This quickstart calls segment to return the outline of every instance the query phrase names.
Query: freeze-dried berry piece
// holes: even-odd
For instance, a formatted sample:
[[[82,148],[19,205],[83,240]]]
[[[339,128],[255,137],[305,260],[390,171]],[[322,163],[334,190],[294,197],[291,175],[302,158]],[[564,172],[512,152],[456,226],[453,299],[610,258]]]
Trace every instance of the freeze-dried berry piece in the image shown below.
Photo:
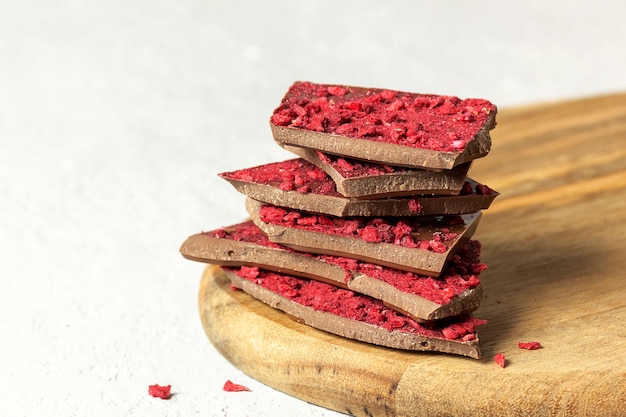
[[[499,353],[494,356],[494,360],[496,364],[502,368],[504,368],[506,363],[506,358],[504,354],[503,353]]]
[[[421,205],[419,203],[417,199],[413,198],[408,201],[408,208],[411,213],[419,213],[421,209]]]
[[[540,343],[535,341],[530,341],[532,342],[519,342],[518,344],[519,349],[534,350],[542,348],[541,344]]]
[[[339,86],[329,86],[327,89],[328,93],[334,96],[343,96],[347,93],[347,89]]]
[[[256,278],[259,274],[259,269],[258,267],[254,267],[242,266],[240,270],[240,273],[245,277],[249,279],[253,279]]]
[[[269,206],[261,213],[260,213],[262,221],[267,222],[283,222],[284,218],[287,214],[287,210],[279,207],[273,206]]]
[[[167,399],[171,398],[171,385],[161,386],[157,384],[153,385],[150,385],[148,391],[149,395],[156,398]]]
[[[482,184],[478,184],[476,187],[476,194],[479,195],[488,195],[493,194],[493,190],[492,190],[487,186]]]
[[[322,194],[338,196],[340,195],[336,190],[334,182],[330,176],[319,168],[303,159],[297,158],[253,167],[230,172],[219,173],[220,177],[232,183],[237,182],[270,186],[278,188],[284,191],[292,191],[297,189],[300,192]]]
[[[246,386],[234,383],[232,381],[228,380],[227,380],[223,386],[223,390],[227,392],[247,392],[251,390]]]

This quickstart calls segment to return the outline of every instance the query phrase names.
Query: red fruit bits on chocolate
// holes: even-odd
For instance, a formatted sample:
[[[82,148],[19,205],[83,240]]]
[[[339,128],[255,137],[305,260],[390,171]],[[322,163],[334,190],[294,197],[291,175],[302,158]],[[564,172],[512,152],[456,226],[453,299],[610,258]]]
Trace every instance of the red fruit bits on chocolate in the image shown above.
[[[246,204],[252,220],[268,237],[271,241],[288,246],[294,249],[313,253],[343,256],[407,271],[433,276],[439,276],[449,258],[467,238],[471,237],[478,225],[482,213],[476,213],[469,215],[439,218],[407,217],[403,218],[341,217],[330,218],[330,224],[321,224],[315,215],[302,211],[288,210],[249,199]]]
[[[244,385],[236,384],[229,380],[227,380],[223,386],[223,390],[227,392],[246,392],[250,391],[250,389]]]
[[[274,111],[270,121],[275,140],[281,144],[288,144],[326,151],[331,153],[393,165],[437,169],[450,169],[456,165],[486,155],[490,147],[489,130],[495,126],[496,106],[484,99],[461,99],[457,97],[422,94],[368,88],[296,82],[289,89],[279,106]]]
[[[472,316],[484,295],[479,276],[487,267],[480,260],[480,243],[471,239],[485,210],[498,195],[496,191],[467,177],[474,160],[487,155],[491,147],[490,130],[495,127],[497,107],[488,100],[339,85],[295,81],[269,119],[275,143],[298,158],[218,174],[245,197],[250,221],[190,236],[179,249],[185,258],[211,264],[208,274],[230,280],[232,290],[238,289],[285,313],[288,318],[335,335],[397,349],[446,352],[476,358],[480,356],[477,327],[486,323]],[[222,390],[229,392],[250,391],[247,387],[226,380]],[[169,397],[169,387],[152,386],[151,395]],[[541,347],[538,342],[520,342],[519,348],[532,350]],[[242,331],[232,319],[214,326],[231,326],[227,331]],[[500,352],[493,359],[504,369],[507,360]]]
[[[269,271],[260,270],[260,274],[256,279],[252,279],[241,273],[241,269],[222,267],[221,271],[236,285],[255,298],[270,304],[309,325],[328,332],[363,341],[390,347],[412,350],[437,350],[479,358],[477,329],[484,321],[465,315],[455,317],[452,321],[436,321],[428,323],[420,323],[400,313],[388,308],[381,300],[363,295],[325,283]]]
[[[270,241],[251,221],[192,236],[181,246],[181,253],[189,259],[220,265],[252,265],[259,268],[246,267],[240,272],[254,279],[258,276],[258,268],[269,269],[326,282],[378,298],[389,306],[410,316],[419,321],[430,321],[471,311],[478,307],[482,293],[478,275],[487,267],[480,262],[480,243],[471,239],[451,257],[442,274],[437,277],[430,277],[359,261],[351,258],[328,255],[316,255],[296,251]],[[397,233],[410,233],[412,229],[408,225],[406,231]]]
[[[170,399],[171,395],[171,385],[161,386],[157,384],[153,385],[150,385],[148,391],[149,395],[156,398],[166,399]]]

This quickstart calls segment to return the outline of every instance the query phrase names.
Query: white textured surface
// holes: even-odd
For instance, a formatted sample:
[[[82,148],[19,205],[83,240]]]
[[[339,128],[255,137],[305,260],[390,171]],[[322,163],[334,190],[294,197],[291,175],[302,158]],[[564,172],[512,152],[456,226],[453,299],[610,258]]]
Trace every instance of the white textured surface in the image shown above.
[[[301,1],[227,2],[191,0],[27,1],[0,1],[0,352],[0,415],[9,416],[336,416],[333,412],[293,399],[250,379],[226,362],[207,341],[199,321],[196,300],[202,265],[182,259],[177,249],[187,235],[239,221],[245,216],[242,197],[217,177],[215,173],[286,158],[287,154],[273,143],[268,126],[269,115],[293,80],[309,80],[488,98],[503,106],[626,90],[626,58],[624,50],[626,3],[619,1],[422,2],[418,1]],[[175,395],[169,402],[147,396],[148,384],[172,384]],[[227,378],[251,387],[250,393],[225,393],[221,388]]]

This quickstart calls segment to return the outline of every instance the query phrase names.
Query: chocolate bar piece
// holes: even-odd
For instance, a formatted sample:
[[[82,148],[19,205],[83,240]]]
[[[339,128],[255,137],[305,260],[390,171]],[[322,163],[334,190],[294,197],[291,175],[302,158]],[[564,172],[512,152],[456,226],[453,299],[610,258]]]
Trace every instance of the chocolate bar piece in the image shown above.
[[[298,158],[220,174],[218,175],[229,182],[236,190],[253,199],[278,206],[341,217],[348,216],[425,216],[472,213],[488,208],[492,202],[499,194],[488,187],[469,179],[464,183],[459,195],[451,196],[439,196],[427,195],[399,198],[361,199],[347,198],[337,192],[333,180],[325,173],[315,166],[301,158]]]
[[[480,245],[477,241],[470,241],[456,254],[452,256],[441,276],[437,278],[429,277],[346,258],[327,255],[316,255],[296,251],[270,241],[265,234],[249,221],[227,227],[190,236],[181,247],[181,253],[188,259],[214,264],[232,266],[252,266],[329,283],[377,298],[393,309],[401,312],[418,321],[429,321],[470,312],[477,308],[483,295],[478,276],[487,267],[479,261]]]
[[[437,351],[467,356],[473,358],[480,358],[479,343],[476,327],[486,322],[469,316],[458,317],[451,321],[440,321],[420,324],[414,320],[386,307],[381,301],[324,283],[244,266],[239,268],[223,267],[219,270],[230,279],[233,285],[272,307],[282,310],[291,318],[315,328],[344,337],[378,345],[407,350],[424,351]]]
[[[451,254],[468,240],[477,228],[481,212],[459,216],[436,218],[410,217],[398,218],[369,218],[351,217],[345,218],[324,216],[265,204],[248,198],[246,205],[252,221],[273,241],[300,251],[348,257],[381,265],[430,276],[438,276]]]
[[[484,99],[460,99],[456,97],[410,93],[380,89],[296,82],[290,88],[269,119],[275,142],[314,149],[337,155],[392,165],[438,170],[451,168],[484,156],[489,152],[491,144],[489,132],[495,125],[496,106]]]
[[[311,149],[288,145],[284,145],[285,149],[308,161],[324,171],[333,179],[339,193],[347,197],[360,198],[375,198],[421,194],[444,195],[455,195],[459,194],[471,165],[471,162],[459,165],[450,170],[438,171],[431,171],[420,169],[411,169],[360,161],[353,159],[340,157]]]

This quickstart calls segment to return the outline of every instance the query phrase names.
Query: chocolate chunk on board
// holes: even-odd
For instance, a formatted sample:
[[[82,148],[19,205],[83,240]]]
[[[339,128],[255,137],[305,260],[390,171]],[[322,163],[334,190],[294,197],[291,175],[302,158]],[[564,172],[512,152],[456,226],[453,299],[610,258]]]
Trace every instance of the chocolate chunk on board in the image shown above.
[[[412,93],[371,88],[296,82],[290,88],[270,118],[270,125],[275,141],[282,144],[306,147],[337,155],[392,165],[438,170],[452,168],[488,154],[492,143],[489,132],[495,125],[496,106],[484,99],[460,99],[456,97]]]
[[[444,195],[455,195],[459,194],[471,165],[470,162],[459,165],[449,170],[431,171],[420,169],[411,169],[377,164],[326,154],[312,149],[294,146],[284,145],[285,149],[308,161],[324,171],[332,178],[336,185],[338,192],[344,196],[355,198],[377,198],[421,194]]]
[[[300,251],[353,258],[367,262],[431,276],[440,275],[449,257],[474,234],[479,222],[482,212],[458,216],[439,218],[410,217],[402,218],[367,218],[353,217],[349,218],[329,217],[265,204],[248,198],[245,204],[252,220],[268,237],[271,241],[285,245]]]
[[[236,269],[222,266],[217,273],[223,273],[234,286],[241,289],[253,297],[272,307],[283,311],[292,319],[318,329],[347,338],[387,347],[415,351],[435,351],[467,356],[476,359],[480,357],[479,338],[475,328],[486,321],[467,316],[458,317],[451,321],[440,321],[422,324],[388,308],[378,300],[327,284],[254,268],[241,267]],[[333,309],[337,304],[342,307]]]
[[[459,195],[450,196],[416,195],[409,197],[392,197],[376,199],[358,199],[345,197],[334,190],[334,183],[328,175],[302,159],[294,159],[231,172],[222,173],[218,175],[227,181],[239,192],[253,199],[274,205],[339,217],[354,216],[428,216],[473,213],[488,208],[499,194],[490,188],[471,179],[466,180]],[[308,176],[307,172],[316,172]]]
[[[475,241],[470,242],[450,261],[441,277],[435,278],[366,263],[351,259],[324,255],[314,255],[296,251],[270,241],[252,222],[248,221],[212,231],[192,235],[181,246],[180,253],[188,259],[213,264],[229,266],[250,266],[311,279],[332,284],[338,287],[345,288],[379,299],[389,307],[421,322],[436,320],[473,311],[479,306],[483,294],[478,276],[485,266],[479,263],[480,244]]]

